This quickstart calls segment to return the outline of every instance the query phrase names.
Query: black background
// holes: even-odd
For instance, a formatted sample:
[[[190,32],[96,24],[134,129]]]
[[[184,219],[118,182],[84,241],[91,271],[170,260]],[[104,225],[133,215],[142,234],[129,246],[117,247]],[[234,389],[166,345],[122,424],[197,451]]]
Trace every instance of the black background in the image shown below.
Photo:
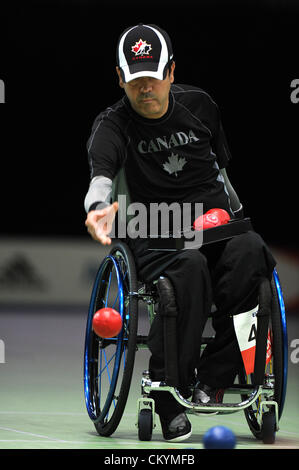
[[[299,145],[298,140],[299,106],[290,102],[291,81],[298,77],[298,36],[299,10],[295,2],[287,1],[182,1],[178,3],[166,1],[119,2],[111,1],[53,1],[10,3],[0,14],[1,27],[0,76],[6,84],[6,103],[0,107],[1,199],[1,234],[6,235],[33,236],[86,236],[83,202],[89,183],[86,144],[95,115],[122,97],[115,71],[115,48],[120,33],[127,27],[141,22],[158,24],[167,31],[172,39],[176,62],[175,82],[199,86],[207,91],[219,105],[225,130],[233,158],[229,170],[229,175],[255,227],[269,243],[298,247],[298,167]]]

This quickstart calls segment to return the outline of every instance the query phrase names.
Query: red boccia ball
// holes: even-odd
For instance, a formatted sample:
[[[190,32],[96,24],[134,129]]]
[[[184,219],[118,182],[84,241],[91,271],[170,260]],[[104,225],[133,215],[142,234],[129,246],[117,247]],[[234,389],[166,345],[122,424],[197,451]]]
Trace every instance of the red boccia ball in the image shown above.
[[[99,337],[106,338],[113,337],[118,335],[122,328],[122,319],[120,314],[112,308],[106,307],[99,310],[94,314],[92,323],[92,327],[94,331]]]
[[[218,208],[213,208],[208,211],[204,214],[196,219],[193,224],[193,228],[198,231],[203,230],[210,228],[213,228],[220,225],[226,224],[229,222],[230,218],[229,214],[225,210]]]

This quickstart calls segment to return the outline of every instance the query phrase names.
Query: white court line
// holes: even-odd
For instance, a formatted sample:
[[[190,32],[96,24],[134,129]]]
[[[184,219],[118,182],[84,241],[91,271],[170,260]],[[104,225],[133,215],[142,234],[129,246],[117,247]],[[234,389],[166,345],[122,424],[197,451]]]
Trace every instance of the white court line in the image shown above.
[[[58,412],[52,411],[54,412],[42,411],[8,411],[4,410],[0,411],[0,415],[33,415],[40,416],[38,415],[57,416],[88,416],[85,412]],[[232,420],[225,419],[225,423],[228,425],[232,425],[240,427],[249,429],[248,425],[245,421],[243,422]],[[279,434],[283,434],[295,436],[299,436],[299,433],[287,431],[280,427]],[[214,421],[218,422],[219,418],[216,416],[204,416],[209,421]],[[136,413],[130,412],[126,412],[128,413],[124,413],[123,417],[129,417],[136,416]],[[204,428],[207,424],[207,422],[203,423],[201,421],[200,426]],[[196,420],[202,416],[198,416],[191,414],[191,420],[194,415]]]
[[[33,443],[45,443],[45,441],[44,440],[40,440],[18,439],[0,439],[0,443],[3,442],[3,443],[5,442],[18,443],[22,442]],[[87,442],[73,441],[64,441],[62,442],[66,442],[70,444],[84,444]]]
[[[0,443],[30,443],[32,444],[41,443],[45,444],[45,440],[31,440],[27,439],[2,440],[1,438]],[[94,441],[61,441],[61,443],[65,443],[69,445],[89,445],[94,443]],[[55,441],[53,441],[54,446],[55,445]],[[51,440],[48,444],[49,446],[50,444]],[[1,446],[0,448],[1,450]]]
[[[249,444],[236,444],[236,450],[241,449],[252,449],[256,450],[271,449],[275,450],[280,449],[298,449],[299,446],[291,445],[276,444],[269,446],[261,444],[258,446],[252,446]],[[29,443],[33,444],[40,443],[45,443],[45,440],[29,440],[21,439],[19,440],[0,440],[0,443]],[[85,442],[77,441],[64,441],[68,444],[72,444],[76,445],[80,444],[83,445],[87,445],[94,444],[94,441],[83,441]],[[121,442],[122,446],[126,446],[131,449],[136,449],[136,444],[133,442]],[[188,443],[188,441],[180,443],[175,443],[176,449],[185,448]],[[200,449],[204,446],[191,442],[190,445],[196,445],[195,449]],[[116,449],[115,445],[112,447],[101,447],[102,449],[107,450]],[[160,450],[170,449],[167,447],[162,446],[154,449]],[[161,444],[160,440],[158,444]],[[164,445],[167,445],[166,441]]]
[[[0,430],[8,431],[22,434],[29,435],[35,437],[41,438],[57,442],[64,443],[68,443],[68,441],[58,439],[47,436],[42,435],[19,430],[11,428],[4,427],[0,426]]]
[[[80,412],[73,413],[71,412],[43,412],[35,411],[31,412],[27,411],[0,411],[0,414],[4,415],[13,414],[17,415],[20,414],[30,415],[34,415],[73,416],[86,416],[86,413]],[[82,444],[94,443],[94,441],[69,441],[53,438],[46,436],[37,434],[4,427],[0,426],[0,430],[9,431],[32,436],[33,437],[37,437],[51,441],[56,442],[68,444]],[[281,428],[278,432],[277,437],[285,435],[286,436],[298,437],[299,433],[287,431]],[[245,423],[241,423],[237,421],[231,420],[225,420],[225,423],[228,424],[247,428],[249,426]],[[0,442],[22,442],[22,440],[8,441],[10,440],[0,440]],[[124,416],[135,416],[135,413],[129,413],[124,413]],[[216,416],[211,417],[207,418],[212,421],[218,420]],[[250,445],[242,444],[241,446],[245,448],[250,447]],[[288,445],[278,444],[284,448],[288,448]],[[43,441],[38,441],[32,440],[28,442],[45,442]],[[131,444],[122,442],[122,445]],[[293,449],[293,446],[289,447]],[[206,426],[206,423],[203,425]]]
[[[18,411],[9,411],[5,410],[1,411],[0,409],[0,415],[5,415],[14,414],[19,415],[17,414],[32,415],[50,415],[56,416],[54,415],[60,416],[58,415],[65,416],[88,416],[86,412],[66,412],[52,411],[54,412],[48,411]],[[126,417],[136,416],[136,412],[127,412],[129,413],[124,413],[123,416]]]
[[[65,416],[86,416],[87,414],[88,413],[78,412],[52,412],[34,411],[0,411],[0,415],[6,415],[13,414],[17,415],[21,414],[26,415],[47,415],[60,416],[58,415]]]

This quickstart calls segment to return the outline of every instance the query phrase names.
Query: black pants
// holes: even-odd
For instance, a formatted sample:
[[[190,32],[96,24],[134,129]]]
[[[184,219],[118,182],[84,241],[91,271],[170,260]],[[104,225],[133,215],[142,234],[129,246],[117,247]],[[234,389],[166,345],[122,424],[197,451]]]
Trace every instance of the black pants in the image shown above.
[[[193,249],[169,253],[161,252],[146,252],[142,243],[135,242],[131,246],[135,256],[139,276],[146,281],[156,278],[162,274],[170,279],[174,288],[178,308],[177,329],[179,387],[182,393],[186,396],[188,388],[194,377],[194,372],[197,368],[197,379],[201,382],[216,388],[225,388],[233,383],[242,361],[233,326],[232,315],[251,309],[258,304],[257,294],[260,281],[263,277],[271,278],[275,262],[269,250],[260,236],[253,231],[235,237],[225,242],[209,245],[198,250]],[[152,380],[164,380],[163,317],[158,313],[153,321],[148,338],[148,344],[151,354],[149,368]],[[211,310],[212,302],[216,305],[217,310],[212,316],[212,321],[215,332],[215,338],[200,358],[201,340],[204,327]],[[160,409],[164,407],[167,393],[159,393],[163,396]],[[156,404],[158,414],[160,408]]]

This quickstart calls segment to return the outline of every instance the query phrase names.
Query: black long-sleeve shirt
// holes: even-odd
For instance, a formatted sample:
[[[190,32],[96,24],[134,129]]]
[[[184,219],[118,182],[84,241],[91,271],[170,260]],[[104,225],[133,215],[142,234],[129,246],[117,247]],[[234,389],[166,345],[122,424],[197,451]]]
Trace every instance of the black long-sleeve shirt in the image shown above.
[[[170,91],[168,112],[160,119],[148,119],[141,116],[133,110],[126,95],[115,104],[99,114],[95,120],[87,145],[91,177],[103,176],[112,181],[120,168],[124,168],[132,202],[141,202],[145,204],[165,202],[169,204],[173,202],[203,202],[205,211],[217,207],[230,211],[230,201],[219,168],[226,167],[231,157],[223,129],[217,105],[205,91],[194,86],[173,84]],[[99,195],[95,202],[102,200]]]

